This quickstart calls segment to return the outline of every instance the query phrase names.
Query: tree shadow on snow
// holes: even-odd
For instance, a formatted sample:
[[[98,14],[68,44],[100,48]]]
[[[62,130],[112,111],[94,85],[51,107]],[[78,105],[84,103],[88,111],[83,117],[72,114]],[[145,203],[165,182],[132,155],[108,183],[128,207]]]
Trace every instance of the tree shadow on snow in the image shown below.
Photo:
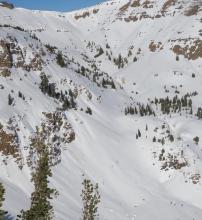
[[[6,213],[5,216],[4,220],[14,220],[15,218],[11,215],[8,213]]]

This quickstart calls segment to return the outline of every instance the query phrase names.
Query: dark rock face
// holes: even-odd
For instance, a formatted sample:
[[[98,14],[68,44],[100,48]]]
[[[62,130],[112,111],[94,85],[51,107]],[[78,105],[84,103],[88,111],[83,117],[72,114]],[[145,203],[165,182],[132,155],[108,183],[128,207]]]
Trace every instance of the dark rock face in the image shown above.
[[[27,64],[25,60],[27,52],[25,47],[24,50],[19,46],[17,41],[12,39],[8,42],[7,40],[2,40],[4,39],[0,40],[0,76],[7,77],[8,77],[11,75],[11,71],[10,71],[12,67],[19,68],[21,68],[27,71],[31,71],[31,70],[35,71],[42,70],[42,67],[43,61],[41,57],[38,53],[34,54],[34,56]]]
[[[0,43],[0,68],[4,67],[11,68],[12,66],[12,58],[10,53],[9,46],[5,41],[1,40]]]
[[[14,9],[14,5],[11,3],[5,2],[7,1],[2,1],[1,3],[0,1],[0,6],[3,7],[5,7],[9,9]]]
[[[2,76],[6,77],[10,76],[10,70],[8,69],[12,68],[12,57],[10,53],[9,46],[5,41],[1,40],[0,43],[0,76]]]

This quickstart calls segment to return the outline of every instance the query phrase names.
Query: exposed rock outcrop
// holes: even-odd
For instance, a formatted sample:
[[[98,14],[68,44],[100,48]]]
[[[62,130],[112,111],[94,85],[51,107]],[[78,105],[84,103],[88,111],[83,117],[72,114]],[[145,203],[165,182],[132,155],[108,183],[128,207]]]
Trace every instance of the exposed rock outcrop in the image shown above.
[[[5,2],[7,1],[2,1],[1,3],[0,1],[0,6],[3,7],[10,9],[14,9],[14,5],[11,3]]]
[[[6,77],[10,76],[10,70],[8,69],[12,68],[12,57],[10,51],[9,46],[5,41],[1,40],[0,43],[0,76],[2,76]]]

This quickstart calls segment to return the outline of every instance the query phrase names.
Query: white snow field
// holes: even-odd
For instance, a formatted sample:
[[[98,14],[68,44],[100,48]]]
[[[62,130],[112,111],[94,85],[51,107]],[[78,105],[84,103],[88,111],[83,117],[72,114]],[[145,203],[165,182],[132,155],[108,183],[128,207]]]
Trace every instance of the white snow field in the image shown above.
[[[50,185],[60,193],[50,201],[54,208],[54,220],[80,220],[82,215],[82,204],[81,195],[83,174],[99,186],[101,200],[98,211],[100,220],[202,220],[202,120],[197,113],[202,104],[202,1],[190,0],[113,0],[91,7],[69,13],[41,11],[35,11],[19,8],[10,9],[0,6],[0,125],[0,160],[0,180],[6,188],[4,207],[11,219],[15,219],[22,209],[27,210],[30,205],[30,196],[34,188],[31,179],[32,170],[28,163],[30,139],[36,130],[36,126],[40,127],[42,122],[48,124],[45,114],[56,112],[62,105],[60,101],[42,92],[40,88],[41,74],[46,74],[50,82],[55,84],[58,92],[71,89],[75,94],[76,108],[62,111],[63,119],[69,123],[75,134],[75,139],[69,143],[61,140],[60,147],[59,162],[52,167],[53,175],[50,179]],[[176,111],[172,110],[168,113],[163,112],[161,103],[155,104],[155,99],[173,99],[176,95],[180,101],[186,96],[185,104]],[[126,108],[130,106],[148,105],[156,114],[125,114]],[[63,68],[56,63],[56,54],[60,51],[68,65]],[[16,143],[5,144],[4,132],[14,135]],[[14,147],[19,154],[5,153],[4,146]],[[62,136],[65,128],[63,127],[56,132],[51,130],[51,137],[55,135]],[[103,79],[114,81],[115,89],[110,83],[104,86]],[[9,93],[14,100],[11,105],[7,104]],[[92,110],[92,115],[85,112],[88,107]],[[86,68],[82,75],[81,66]],[[5,69],[11,73],[5,76]],[[24,95],[24,99],[20,97],[19,91]],[[52,52],[48,46],[55,47]],[[138,129],[142,135],[138,137]]]

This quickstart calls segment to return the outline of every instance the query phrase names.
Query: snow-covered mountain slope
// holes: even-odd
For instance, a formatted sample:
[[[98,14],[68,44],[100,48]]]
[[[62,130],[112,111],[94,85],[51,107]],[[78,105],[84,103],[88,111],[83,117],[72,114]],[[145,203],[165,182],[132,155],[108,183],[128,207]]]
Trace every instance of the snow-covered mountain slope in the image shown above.
[[[82,218],[82,206],[81,195],[83,174],[99,185],[101,200],[99,207],[99,218],[103,220],[125,220],[129,219],[150,220],[198,220],[202,218],[202,135],[200,130],[202,125],[202,86],[202,4],[200,0],[156,0],[152,1],[136,0],[107,1],[108,2],[78,11],[68,13],[33,11],[19,8],[11,9],[0,6],[0,126],[0,151],[1,155],[0,178],[6,189],[4,208],[14,220],[21,209],[29,208],[33,184],[30,180],[35,160],[34,154],[31,150],[31,139],[36,131],[36,127],[43,128],[47,131],[47,140],[51,143],[53,155],[53,175],[49,184],[58,190],[59,195],[51,201],[54,207],[54,219],[63,220],[74,220]]]

